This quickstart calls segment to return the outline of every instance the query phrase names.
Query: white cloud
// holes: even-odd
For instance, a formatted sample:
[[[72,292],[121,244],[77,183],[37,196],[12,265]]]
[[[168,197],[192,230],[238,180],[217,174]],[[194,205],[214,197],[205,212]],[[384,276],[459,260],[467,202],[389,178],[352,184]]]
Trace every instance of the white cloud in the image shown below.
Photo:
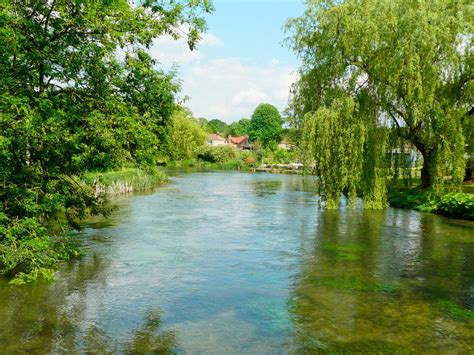
[[[265,102],[275,105],[279,110],[283,110],[286,106],[290,87],[296,78],[292,68],[281,65],[275,60],[264,66],[244,64],[239,58],[227,58],[208,61],[204,63],[196,63],[183,77],[183,94],[190,96],[190,100],[187,104],[197,117],[217,118],[229,122],[245,117],[250,117],[253,111],[258,104]]]
[[[202,36],[201,40],[200,40],[198,45],[200,46],[204,45],[205,46],[217,46],[221,47],[225,45],[224,44],[223,41],[216,36],[210,33],[204,33]]]
[[[204,33],[202,38],[198,43],[197,49],[191,51],[183,38],[176,40],[169,36],[160,37],[154,41],[150,49],[151,56],[166,67],[170,68],[173,64],[184,65],[198,62],[205,57],[199,49],[203,47],[210,47],[223,46],[224,44],[218,37],[212,34]]]
[[[263,92],[253,87],[249,87],[249,88],[243,90],[234,95],[232,99],[232,103],[236,105],[247,104],[253,103],[254,104],[258,104],[267,99],[268,96]]]
[[[280,63],[277,59],[273,59],[266,65],[247,64],[239,58],[231,58],[209,59],[205,53],[210,47],[224,47],[223,41],[214,35],[206,33],[199,42],[196,50],[190,51],[185,40],[173,40],[169,35],[156,39],[151,49],[151,55],[161,63],[165,68],[170,68],[173,64],[178,64],[183,86],[182,95],[191,97],[186,104],[197,117],[216,118],[229,122],[245,117],[250,117],[257,105],[263,102],[274,104],[280,111],[286,107],[290,87],[296,78],[293,69]]]

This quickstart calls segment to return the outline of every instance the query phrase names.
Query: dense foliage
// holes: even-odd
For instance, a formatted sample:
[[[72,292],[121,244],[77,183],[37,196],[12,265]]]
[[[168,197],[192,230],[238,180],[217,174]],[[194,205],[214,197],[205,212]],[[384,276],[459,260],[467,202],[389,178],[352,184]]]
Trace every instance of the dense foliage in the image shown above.
[[[330,207],[335,207],[337,197],[348,189],[352,202],[355,194],[361,194],[369,207],[383,207],[385,196],[384,180],[389,172],[381,163],[386,150],[411,146],[416,148],[424,158],[421,179],[422,187],[442,191],[445,187],[445,177],[449,176],[450,188],[457,189],[462,181],[465,164],[465,140],[470,135],[467,121],[472,121],[473,66],[472,55],[472,22],[469,17],[472,10],[468,1],[349,0],[336,2],[328,0],[308,0],[304,16],[288,21],[287,29],[290,33],[289,43],[303,61],[299,80],[294,87],[290,110],[294,127],[304,127],[305,142],[312,154],[323,182],[322,189]],[[371,175],[369,179],[360,177],[367,172]]]
[[[250,128],[250,139],[253,141],[259,141],[264,147],[273,145],[274,147],[281,139],[283,121],[277,108],[269,104],[260,104],[255,110],[251,117]]]
[[[166,34],[178,38],[185,23],[189,31],[187,38],[190,48],[194,47],[205,24],[200,13],[212,11],[212,5],[208,0],[158,1],[144,1],[134,4],[126,0],[106,1],[1,1],[0,8],[0,165],[0,273],[27,279],[42,275],[51,275],[57,261],[68,257],[63,240],[44,228],[46,220],[64,215],[69,225],[77,225],[76,221],[89,214],[106,213],[103,196],[94,193],[94,188],[81,181],[81,175],[90,170],[102,170],[127,165],[152,165],[156,161],[163,131],[175,108],[175,96],[179,88],[173,72],[167,73],[158,69],[146,49],[156,37]]]
[[[389,196],[390,205],[395,207],[412,209],[424,212],[432,212],[450,217],[472,220],[474,220],[474,195],[466,193],[450,193],[439,195],[430,191],[419,189],[410,189],[406,190],[390,191]]]
[[[229,126],[224,122],[218,119],[213,119],[209,121],[208,121],[206,125],[207,130],[211,133],[215,133],[220,134],[226,137],[229,133]]]
[[[229,131],[230,135],[235,136],[242,136],[249,135],[251,127],[251,120],[246,118],[243,118],[238,121],[232,123],[229,127]]]
[[[172,160],[187,160],[195,158],[198,150],[206,144],[207,134],[204,130],[188,111],[181,109],[175,112],[170,121],[166,129],[166,144],[162,147],[164,148],[163,155],[167,156]]]

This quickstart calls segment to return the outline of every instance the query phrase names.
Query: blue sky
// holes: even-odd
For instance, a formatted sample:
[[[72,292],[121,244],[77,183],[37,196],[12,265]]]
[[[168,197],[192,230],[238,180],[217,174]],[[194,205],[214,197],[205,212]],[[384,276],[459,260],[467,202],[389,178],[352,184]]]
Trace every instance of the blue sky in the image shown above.
[[[209,30],[199,45],[197,51],[190,52],[183,41],[176,42],[168,38],[159,38],[152,49],[152,53],[165,67],[169,67],[174,63],[179,66],[179,73],[183,86],[182,95],[191,97],[185,104],[194,112],[196,117],[217,118],[229,122],[245,117],[250,117],[255,107],[262,102],[268,102],[283,110],[287,102],[289,89],[295,78],[295,72],[298,67],[298,63],[293,53],[282,44],[285,37],[282,27],[287,18],[301,15],[305,9],[301,0],[213,0],[216,11],[207,18]]]

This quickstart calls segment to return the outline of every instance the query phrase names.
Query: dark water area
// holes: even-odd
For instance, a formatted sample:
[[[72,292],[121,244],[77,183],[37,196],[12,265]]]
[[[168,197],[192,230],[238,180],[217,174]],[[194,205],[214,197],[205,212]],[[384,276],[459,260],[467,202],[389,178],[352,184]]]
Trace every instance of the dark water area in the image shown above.
[[[346,210],[330,211],[319,210],[314,181],[309,177],[265,174],[205,173],[175,173],[170,184],[147,195],[137,195],[116,200],[119,210],[108,220],[94,220],[77,236],[85,252],[84,258],[62,265],[54,283],[11,286],[0,280],[0,353],[20,352],[47,353],[135,353],[146,352],[238,354],[243,353],[387,352],[402,353],[438,352],[474,353],[474,224],[433,215],[390,208],[383,211]]]

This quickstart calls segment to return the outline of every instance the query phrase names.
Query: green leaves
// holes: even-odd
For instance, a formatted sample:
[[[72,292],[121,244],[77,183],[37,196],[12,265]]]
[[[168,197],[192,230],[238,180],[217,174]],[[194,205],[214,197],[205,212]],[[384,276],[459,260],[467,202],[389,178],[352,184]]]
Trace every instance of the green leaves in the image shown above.
[[[70,227],[78,228],[78,221],[92,214],[107,214],[104,196],[95,192],[93,187],[82,182],[81,177],[89,170],[103,170],[124,166],[152,166],[156,163],[164,137],[163,132],[176,108],[176,95],[180,88],[174,71],[167,73],[157,68],[155,62],[146,51],[154,39],[162,35],[178,37],[181,29],[186,28],[190,33],[188,40],[190,47],[194,47],[206,25],[202,13],[212,12],[212,2],[184,0],[180,1],[145,1],[136,6],[126,0],[104,1],[36,1],[32,7],[29,0],[3,2],[0,6],[0,260],[0,272],[28,282],[39,277],[49,279],[59,260],[74,254],[67,251],[41,226],[49,219],[60,216],[66,219]]]
[[[250,140],[254,142],[258,140],[264,147],[269,146],[274,146],[279,143],[282,133],[282,127],[283,121],[279,112],[275,107],[269,104],[260,104],[255,110],[251,118],[250,131]]]
[[[398,147],[387,147],[385,138],[381,140],[379,127],[385,127],[420,152],[424,159],[422,186],[440,190],[447,176],[452,176],[451,183],[454,190],[460,185],[464,171],[464,137],[470,138],[471,133],[463,130],[462,121],[466,119],[471,105],[466,98],[472,76],[472,23],[469,19],[471,7],[467,1],[423,1],[353,0],[339,1],[308,1],[304,16],[289,20],[286,27],[289,34],[288,43],[301,59],[300,79],[294,87],[290,109],[295,117],[291,120],[296,128],[300,128],[304,117],[325,116],[334,123],[333,106],[341,97],[351,97],[356,104],[354,114],[358,119],[348,123],[353,125],[354,133],[358,131],[359,120],[368,131],[366,151],[371,153],[367,160],[381,161],[385,149]],[[381,194],[385,194],[381,181],[369,189],[357,177],[352,179],[359,190],[371,190],[370,205],[382,206]],[[342,177],[360,163],[358,151],[339,159]],[[385,178],[386,172],[372,164],[365,164],[364,171],[372,171],[370,179],[377,181]],[[334,145],[317,150],[329,149],[331,155],[338,151],[338,144],[346,145],[346,139],[334,140],[316,143]],[[306,139],[310,151],[314,151],[315,132],[307,132],[311,139]],[[331,134],[329,130],[320,129],[319,134]],[[323,125],[324,118],[320,118],[318,124]],[[373,202],[376,195],[380,202]]]
[[[438,213],[448,216],[467,219],[474,220],[474,195],[470,194],[462,193],[451,193],[443,196],[441,198],[437,204],[435,211]]]
[[[199,149],[204,146],[207,138],[207,134],[195,119],[189,115],[185,110],[177,110],[172,118],[170,123],[166,129],[166,142],[165,146],[166,154],[173,160],[189,160],[195,158]]]

